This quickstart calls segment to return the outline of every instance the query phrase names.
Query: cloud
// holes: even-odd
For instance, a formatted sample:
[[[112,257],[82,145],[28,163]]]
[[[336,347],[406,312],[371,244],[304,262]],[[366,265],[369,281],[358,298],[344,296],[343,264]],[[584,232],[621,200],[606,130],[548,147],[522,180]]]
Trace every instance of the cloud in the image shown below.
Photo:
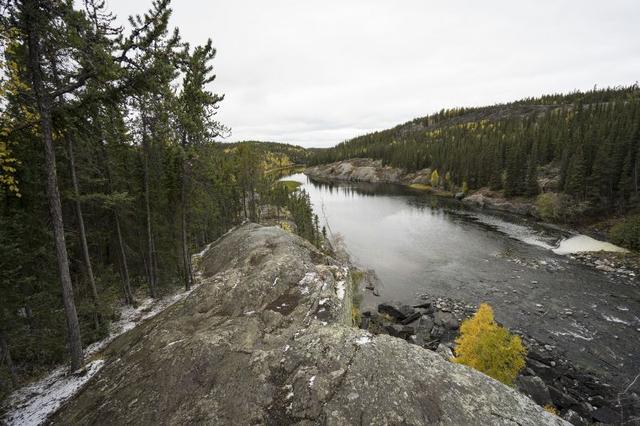
[[[230,140],[270,140],[313,146],[328,146],[369,131],[378,130],[449,107],[483,105],[554,92],[634,83],[640,74],[640,28],[634,20],[640,13],[640,3],[634,0],[513,2],[505,0],[480,2],[459,0],[448,2],[409,0],[398,2],[370,0],[339,1],[255,0],[214,1],[174,0],[172,23],[180,28],[184,38],[193,44],[202,43],[210,36],[218,50],[215,66],[218,77],[212,86],[215,91],[227,94],[217,118],[234,130]],[[108,0],[110,7],[121,19],[132,13],[141,13],[142,3],[125,0]]]

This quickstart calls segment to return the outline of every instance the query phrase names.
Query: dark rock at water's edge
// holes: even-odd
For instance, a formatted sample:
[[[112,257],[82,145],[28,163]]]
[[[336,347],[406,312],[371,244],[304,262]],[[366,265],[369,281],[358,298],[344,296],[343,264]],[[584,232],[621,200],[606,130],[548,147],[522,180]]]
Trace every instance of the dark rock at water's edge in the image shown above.
[[[631,424],[640,418],[640,397],[631,391],[623,394],[613,386],[605,383],[594,374],[580,371],[555,351],[555,347],[541,344],[530,337],[520,334],[527,348],[526,366],[517,379],[515,385],[520,392],[528,396],[541,406],[551,405],[557,408],[563,418],[574,425],[591,424],[595,422],[610,424],[618,424],[622,421]],[[413,334],[406,336],[410,330],[404,328],[403,322],[388,314],[390,307],[408,306],[395,302],[379,304],[377,312],[368,311],[363,314],[367,317],[366,329],[374,333],[392,334],[418,346],[435,351],[446,359],[450,358],[447,350],[455,347],[459,324],[475,312],[475,307],[449,299],[440,298],[430,299],[425,295],[423,299],[412,306],[415,311],[420,313],[420,318],[408,324],[413,328]]]
[[[390,336],[373,334],[351,326],[351,275],[348,267],[319,252],[307,242],[278,228],[247,224],[230,233],[212,245],[196,263],[201,283],[187,298],[113,341],[104,352],[105,366],[74,399],[68,402],[50,421],[54,424],[66,425],[107,424],[155,424],[380,425],[394,424],[511,425],[556,425],[567,424],[560,418],[547,413],[527,397],[480,373],[464,366],[448,362],[435,353]],[[395,324],[402,330],[432,325],[422,317],[410,325]]]
[[[520,391],[528,396],[537,403],[542,406],[550,405],[552,402],[549,390],[543,380],[536,376],[521,376],[516,381],[516,386]]]
[[[459,321],[454,317],[452,313],[448,312],[439,311],[434,313],[434,320],[435,324],[443,327],[448,330],[457,330],[459,327]]]
[[[590,426],[592,423],[588,421],[577,413],[570,409],[561,411],[561,417],[570,423],[575,426]]]
[[[411,317],[415,314],[415,310],[410,306],[405,304],[401,304],[394,302],[389,302],[378,305],[378,311],[379,313],[388,315],[392,318],[399,321],[404,321],[407,317]]]

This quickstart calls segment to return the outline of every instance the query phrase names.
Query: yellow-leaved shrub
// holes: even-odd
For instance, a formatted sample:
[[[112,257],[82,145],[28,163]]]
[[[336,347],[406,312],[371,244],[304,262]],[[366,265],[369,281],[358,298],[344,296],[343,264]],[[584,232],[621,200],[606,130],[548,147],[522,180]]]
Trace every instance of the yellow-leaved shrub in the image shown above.
[[[492,308],[487,304],[481,304],[478,310],[473,317],[466,320],[461,324],[459,336],[456,340],[456,345],[454,362],[469,366],[486,374],[506,384],[512,384],[520,371],[525,365],[525,359],[526,351],[519,336],[514,336],[506,329],[495,322]]]

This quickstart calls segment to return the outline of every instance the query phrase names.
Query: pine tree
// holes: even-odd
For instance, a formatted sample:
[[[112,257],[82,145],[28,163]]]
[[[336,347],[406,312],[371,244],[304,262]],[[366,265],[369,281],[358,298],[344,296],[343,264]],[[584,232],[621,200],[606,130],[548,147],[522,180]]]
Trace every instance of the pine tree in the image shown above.
[[[525,194],[530,197],[536,196],[539,192],[538,177],[538,172],[537,168],[538,162],[538,156],[537,143],[534,142],[527,164],[526,185]]]
[[[523,168],[521,162],[521,154],[518,148],[514,144],[509,151],[509,155],[507,161],[506,176],[504,185],[505,195],[509,196],[513,196],[522,194]]]
[[[86,69],[74,70],[69,77],[71,82],[63,85],[59,83],[63,79],[53,75],[50,70],[45,69],[47,52],[64,51],[80,63],[86,62],[84,46],[74,46],[72,33],[77,27],[69,28],[68,19],[76,14],[69,3],[58,3],[50,4],[37,0],[24,0],[16,4],[13,10],[14,25],[22,30],[25,56],[24,61],[30,80],[30,84],[39,118],[39,125],[45,152],[45,163],[47,175],[47,194],[56,250],[57,259],[67,323],[72,371],[80,368],[83,362],[83,357],[80,330],[73,293],[64,227],[53,136],[52,111],[52,100],[59,96],[74,92],[77,88],[82,87],[95,71]],[[75,47],[72,51],[68,45]]]
[[[189,158],[192,147],[210,141],[226,129],[213,119],[219,102],[223,100],[223,97],[212,93],[205,87],[216,78],[212,73],[213,68],[210,64],[214,57],[216,52],[212,45],[210,38],[205,45],[196,47],[192,54],[185,53],[185,58],[183,67],[184,77],[182,91],[178,99],[178,108],[177,117],[180,128],[181,168],[180,211],[181,218],[182,252],[185,281],[185,289],[189,289],[193,281],[193,275],[191,265],[191,257],[189,252],[187,212],[189,208],[188,183],[190,177]]]

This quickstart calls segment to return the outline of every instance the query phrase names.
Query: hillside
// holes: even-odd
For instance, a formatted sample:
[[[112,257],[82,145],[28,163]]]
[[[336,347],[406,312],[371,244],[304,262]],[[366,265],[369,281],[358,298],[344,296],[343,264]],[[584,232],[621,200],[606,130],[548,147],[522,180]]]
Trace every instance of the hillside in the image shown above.
[[[472,190],[486,187],[510,197],[523,196],[534,197],[543,192],[560,193],[571,198],[561,201],[573,209],[566,214],[572,218],[630,211],[638,205],[638,166],[640,151],[640,88],[633,86],[545,96],[492,106],[446,110],[399,125],[393,128],[357,137],[331,148],[314,150],[309,162],[313,164],[323,164],[351,158],[365,157],[382,160],[384,164],[400,168],[410,172],[428,168],[438,172],[438,185],[454,191],[466,187]]]
[[[244,145],[249,146],[259,154],[264,160],[265,169],[269,170],[307,163],[310,152],[304,148],[300,146],[283,143],[274,142],[252,141],[243,141],[241,142],[225,143],[221,145],[225,152],[230,153],[235,153],[240,145]]]

